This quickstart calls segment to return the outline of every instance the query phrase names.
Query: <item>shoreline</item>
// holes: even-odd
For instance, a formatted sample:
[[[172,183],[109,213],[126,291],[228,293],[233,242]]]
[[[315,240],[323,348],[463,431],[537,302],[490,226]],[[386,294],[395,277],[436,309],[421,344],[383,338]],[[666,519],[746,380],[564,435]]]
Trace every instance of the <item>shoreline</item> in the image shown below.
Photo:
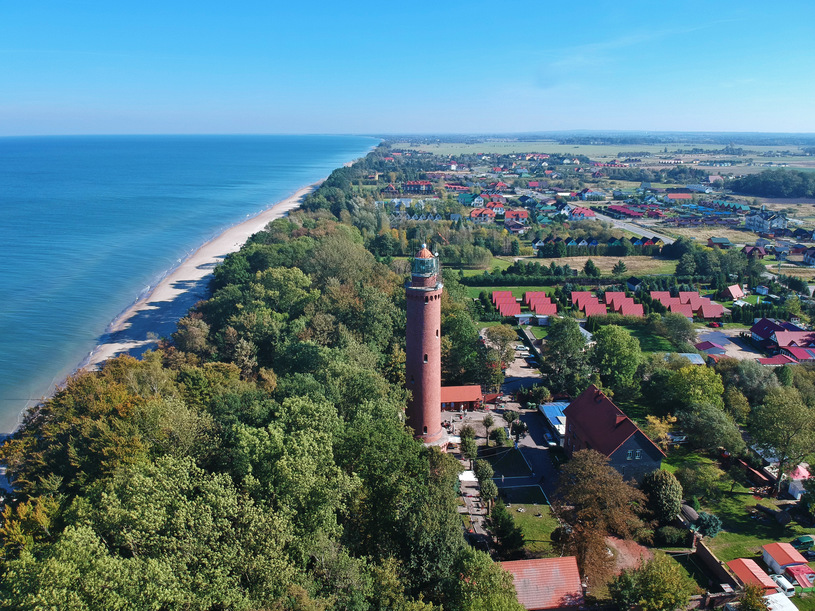
[[[283,217],[300,206],[305,196],[314,191],[325,179],[300,188],[292,194],[243,221],[227,228],[187,256],[175,267],[167,271],[145,295],[141,296],[112,321],[94,349],[83,359],[70,375],[80,371],[98,369],[106,360],[124,354],[136,356],[156,346],[160,338],[168,336],[173,331],[178,320],[183,317],[194,304],[208,296],[208,285],[212,271],[228,254],[238,251],[252,235],[262,230],[272,221]],[[66,380],[63,380],[48,392],[49,397]]]

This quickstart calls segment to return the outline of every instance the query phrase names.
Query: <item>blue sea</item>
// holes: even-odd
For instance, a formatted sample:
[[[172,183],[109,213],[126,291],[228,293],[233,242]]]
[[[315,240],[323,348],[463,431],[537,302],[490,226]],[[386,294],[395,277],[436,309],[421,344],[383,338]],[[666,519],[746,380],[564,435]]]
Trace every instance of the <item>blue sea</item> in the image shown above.
[[[0,433],[11,431],[19,424],[22,410],[41,399],[78,366],[98,342],[113,319],[152,288],[159,279],[209,239],[305,186],[329,175],[333,169],[364,155],[378,140],[353,136],[164,136],[78,137],[0,138]]]

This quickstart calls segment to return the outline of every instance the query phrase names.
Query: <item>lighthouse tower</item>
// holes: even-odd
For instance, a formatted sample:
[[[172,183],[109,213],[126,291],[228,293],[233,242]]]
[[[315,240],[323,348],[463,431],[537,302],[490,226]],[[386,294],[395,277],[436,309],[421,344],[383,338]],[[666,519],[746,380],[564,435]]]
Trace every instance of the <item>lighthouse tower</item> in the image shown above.
[[[414,431],[416,437],[428,445],[446,445],[447,435],[441,425],[441,403],[440,316],[442,288],[439,260],[423,245],[413,260],[411,281],[406,287],[407,316],[406,339],[406,387],[413,394],[407,405],[407,423]]]

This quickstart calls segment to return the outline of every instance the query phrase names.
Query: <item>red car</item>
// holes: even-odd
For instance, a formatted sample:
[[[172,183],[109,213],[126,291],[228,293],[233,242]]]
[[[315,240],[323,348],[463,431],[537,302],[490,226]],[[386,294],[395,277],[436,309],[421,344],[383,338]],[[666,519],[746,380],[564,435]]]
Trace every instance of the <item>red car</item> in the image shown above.
[[[708,323],[710,324],[707,325],[712,328],[718,328],[722,327],[722,324],[719,322],[714,322],[716,321]]]

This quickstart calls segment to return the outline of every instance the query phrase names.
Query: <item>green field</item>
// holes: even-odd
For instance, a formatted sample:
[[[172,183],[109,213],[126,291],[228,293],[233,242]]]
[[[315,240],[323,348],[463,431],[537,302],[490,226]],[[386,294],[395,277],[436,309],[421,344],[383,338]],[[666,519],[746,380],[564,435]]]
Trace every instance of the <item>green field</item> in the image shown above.
[[[524,550],[533,557],[556,557],[561,555],[561,550],[551,539],[551,534],[558,526],[558,522],[552,514],[549,505],[537,504],[512,504],[509,510],[515,522],[523,531],[525,543]],[[523,508],[524,512],[517,512],[519,508]]]
[[[666,339],[649,332],[644,326],[622,327],[639,341],[641,350],[646,353],[661,352],[674,352],[672,344]]]
[[[482,291],[486,292],[488,295],[494,291],[511,291],[515,298],[523,298],[523,294],[528,291],[542,291],[549,295],[553,293],[556,287],[552,286],[515,286],[511,287],[495,286],[486,287],[484,286],[475,286],[466,288],[470,297],[474,299],[478,298]]]

